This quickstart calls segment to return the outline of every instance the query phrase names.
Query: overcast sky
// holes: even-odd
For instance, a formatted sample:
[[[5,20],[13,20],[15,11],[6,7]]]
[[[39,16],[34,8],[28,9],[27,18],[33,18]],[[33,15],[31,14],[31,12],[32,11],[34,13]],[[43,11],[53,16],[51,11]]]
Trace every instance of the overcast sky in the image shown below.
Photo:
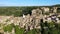
[[[51,5],[60,4],[60,0],[0,0],[0,6],[45,6],[43,5],[47,6],[45,5]]]

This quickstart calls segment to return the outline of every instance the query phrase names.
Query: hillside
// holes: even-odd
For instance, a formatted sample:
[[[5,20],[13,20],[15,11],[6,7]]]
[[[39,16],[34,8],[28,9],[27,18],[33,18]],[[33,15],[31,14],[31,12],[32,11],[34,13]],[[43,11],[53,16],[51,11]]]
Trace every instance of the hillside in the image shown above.
[[[22,16],[23,14],[27,15],[25,14],[31,14],[31,10],[34,9],[42,7],[55,7],[53,6],[58,7],[60,7],[60,4],[56,4],[58,5],[46,6],[16,6],[12,7],[14,6],[9,7],[11,6],[6,7],[8,6],[4,7],[3,6],[1,7],[0,5],[0,15],[9,15],[7,16],[11,15],[18,16]]]

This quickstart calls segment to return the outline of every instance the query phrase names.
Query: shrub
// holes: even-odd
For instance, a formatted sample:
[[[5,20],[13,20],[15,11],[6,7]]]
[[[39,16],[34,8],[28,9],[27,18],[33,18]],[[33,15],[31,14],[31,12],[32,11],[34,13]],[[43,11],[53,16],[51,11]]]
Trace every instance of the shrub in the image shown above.
[[[15,28],[15,34],[24,34],[24,30],[26,29],[20,28],[18,28],[20,27],[16,25]]]
[[[6,25],[8,26],[4,26],[3,29],[5,32],[7,32],[5,31],[11,32],[13,27],[11,26],[13,25]]]

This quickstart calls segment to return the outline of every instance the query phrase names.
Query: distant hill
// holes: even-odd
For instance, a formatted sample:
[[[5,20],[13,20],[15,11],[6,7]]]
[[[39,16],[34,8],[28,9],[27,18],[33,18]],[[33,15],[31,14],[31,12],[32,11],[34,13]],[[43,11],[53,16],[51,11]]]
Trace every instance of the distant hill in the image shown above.
[[[55,4],[57,5],[51,5],[53,6],[60,7],[60,4]]]

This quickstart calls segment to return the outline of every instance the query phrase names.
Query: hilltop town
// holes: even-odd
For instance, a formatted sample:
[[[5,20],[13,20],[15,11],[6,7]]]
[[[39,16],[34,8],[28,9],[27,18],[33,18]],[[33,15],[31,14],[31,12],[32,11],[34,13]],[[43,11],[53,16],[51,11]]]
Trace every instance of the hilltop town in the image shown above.
[[[3,27],[9,25],[10,24],[19,25],[19,28],[25,28],[26,31],[31,30],[35,28],[36,29],[41,29],[41,25],[39,24],[41,24],[41,20],[43,20],[43,23],[47,22],[48,23],[54,22],[58,24],[60,23],[60,15],[59,10],[60,12],[60,7],[51,7],[53,8],[45,7],[40,7],[42,8],[37,8],[30,11],[32,12],[30,16],[30,14],[24,15],[23,13],[23,16],[18,17],[14,17],[14,15],[8,16],[0,16],[0,24],[2,24],[0,28],[0,31],[3,32],[5,34],[15,34],[14,28],[13,28],[11,33],[8,33],[8,31],[6,32],[4,32]],[[45,26],[44,28],[46,28]],[[54,27],[54,26],[53,25],[53,27]],[[3,31],[1,31],[1,30],[2,30]]]

